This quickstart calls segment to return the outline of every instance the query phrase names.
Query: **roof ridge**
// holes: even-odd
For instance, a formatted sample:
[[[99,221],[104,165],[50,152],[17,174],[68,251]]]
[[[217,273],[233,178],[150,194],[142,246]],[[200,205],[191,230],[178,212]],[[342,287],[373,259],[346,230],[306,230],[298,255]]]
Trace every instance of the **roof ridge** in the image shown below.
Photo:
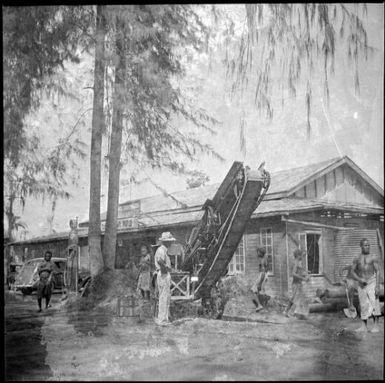
[[[277,174],[278,173],[285,172],[302,169],[305,168],[312,166],[318,165],[319,166],[323,164],[329,163],[333,163],[344,158],[345,157],[350,158],[346,156],[341,156],[343,157],[333,157],[327,160],[322,161],[318,162],[314,162],[306,165],[290,168],[280,170],[273,172],[271,172],[271,175]]]
[[[342,157],[333,157],[328,160],[320,161],[321,162],[316,162],[301,166],[290,168],[280,170],[272,172],[271,171],[271,175],[278,174],[278,173],[291,171],[301,169],[312,166],[317,165],[325,164],[330,162],[331,163],[341,159],[348,156],[344,156]],[[189,191],[196,189],[204,188],[213,187],[220,184],[220,182],[215,182],[217,183],[213,183],[205,185],[200,186],[196,188],[184,189],[168,193],[169,194],[173,196],[178,193],[181,193]],[[163,193],[159,193],[154,195],[132,200],[128,200],[119,204],[119,206],[130,203],[138,201],[147,200],[156,197],[160,196],[164,196],[164,194]]]

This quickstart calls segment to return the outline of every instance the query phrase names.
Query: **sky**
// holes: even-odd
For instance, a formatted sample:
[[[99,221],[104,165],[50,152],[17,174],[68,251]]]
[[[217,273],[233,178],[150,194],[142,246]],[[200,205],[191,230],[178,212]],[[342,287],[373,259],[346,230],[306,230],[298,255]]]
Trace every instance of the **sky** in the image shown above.
[[[276,107],[273,119],[269,120],[259,114],[252,99],[252,88],[242,100],[229,98],[230,83],[225,80],[225,70],[219,59],[214,61],[211,71],[205,58],[191,63],[189,69],[190,81],[200,84],[199,103],[221,122],[215,136],[203,131],[196,132],[200,139],[210,144],[225,159],[221,161],[206,155],[198,156],[192,167],[205,172],[210,178],[209,183],[221,182],[234,160],[241,161],[255,169],[262,161],[266,161],[266,170],[271,172],[301,166],[339,156],[347,155],[383,188],[383,81],[384,33],[383,4],[368,4],[368,15],[365,23],[369,44],[375,48],[375,53],[360,65],[360,94],[355,93],[353,82],[353,69],[346,56],[344,48],[337,49],[335,74],[330,81],[330,101],[328,106],[323,94],[321,77],[314,73],[313,104],[311,117],[312,129],[310,140],[306,137],[306,109],[303,97],[285,99],[285,108]],[[49,100],[43,100],[43,108],[30,116],[28,123],[40,132],[48,149],[62,131],[69,128],[64,124],[73,125],[80,114],[92,105],[92,95],[85,88],[92,85],[92,67],[85,58],[78,67],[68,66],[68,71],[76,74],[78,80],[69,77],[83,98],[74,113],[74,106],[61,99],[56,106],[60,119],[53,113],[47,113]],[[69,230],[69,220],[78,216],[80,221],[88,220],[89,172],[89,152],[91,113],[86,113],[77,134],[87,145],[87,158],[78,162],[80,170],[78,184],[70,188],[72,196],[69,200],[58,200],[53,225],[57,232]],[[30,199],[20,214],[29,227],[27,237],[48,234],[47,217],[50,213],[50,202]],[[142,178],[149,176],[159,185],[170,192],[186,189],[185,178],[165,172],[153,172],[148,168]],[[141,184],[121,185],[120,202],[161,193],[149,181]],[[105,212],[107,201],[107,174],[103,171],[101,209]],[[242,116],[246,122],[245,132],[246,150],[240,150],[240,121]],[[126,180],[129,174],[129,167],[122,170],[121,180]],[[238,16],[242,14],[242,10],[237,8]],[[104,154],[108,144],[104,141]],[[183,129],[190,129],[187,124]]]

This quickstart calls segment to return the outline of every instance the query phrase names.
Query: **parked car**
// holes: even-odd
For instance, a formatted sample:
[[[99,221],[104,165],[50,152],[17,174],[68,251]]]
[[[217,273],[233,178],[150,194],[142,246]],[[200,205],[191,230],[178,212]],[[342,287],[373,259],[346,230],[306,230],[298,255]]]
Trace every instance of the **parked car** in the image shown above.
[[[39,278],[37,272],[38,265],[45,259],[43,258],[35,258],[25,262],[19,273],[16,278],[14,286],[16,290],[20,291],[25,295],[29,295],[37,290],[37,285]],[[66,268],[67,258],[61,258],[53,257],[52,261],[57,267],[60,272],[59,274],[53,274],[53,293],[57,292],[61,292],[64,287],[64,272]]]
[[[25,262],[16,278],[14,286],[16,290],[20,291],[25,295],[31,295],[36,291],[39,278],[37,272],[38,265],[43,261],[43,258],[35,258]],[[66,270],[67,262],[67,258],[52,257],[51,261],[54,262],[60,272],[59,274],[53,274],[53,293],[62,293],[65,287],[64,274]],[[90,278],[90,273],[87,271],[81,271],[78,276],[78,289],[81,291]]]

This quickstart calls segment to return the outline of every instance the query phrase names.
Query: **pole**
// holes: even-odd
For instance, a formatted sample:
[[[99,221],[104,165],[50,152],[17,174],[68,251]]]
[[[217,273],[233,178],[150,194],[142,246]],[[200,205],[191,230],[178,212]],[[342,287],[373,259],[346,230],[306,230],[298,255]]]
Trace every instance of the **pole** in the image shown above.
[[[78,270],[79,258],[79,254],[78,250],[79,248],[77,245],[76,250],[76,255],[77,259],[75,271],[75,283],[76,297],[78,294]]]
[[[289,222],[285,221],[285,225],[286,249],[287,270],[287,285],[288,289],[287,292],[289,296],[290,294],[290,285],[289,281],[290,277],[289,268],[289,252],[288,235],[288,223]]]

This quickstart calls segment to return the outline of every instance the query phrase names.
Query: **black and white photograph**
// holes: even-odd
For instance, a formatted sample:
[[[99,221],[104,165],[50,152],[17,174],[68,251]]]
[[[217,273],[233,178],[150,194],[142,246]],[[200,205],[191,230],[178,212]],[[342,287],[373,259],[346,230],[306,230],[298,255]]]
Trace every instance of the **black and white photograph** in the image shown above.
[[[320,3],[62,4],[19,5],[3,2],[3,239],[4,243],[3,306],[4,338],[3,351],[3,381],[320,381],[384,380],[384,3]]]

